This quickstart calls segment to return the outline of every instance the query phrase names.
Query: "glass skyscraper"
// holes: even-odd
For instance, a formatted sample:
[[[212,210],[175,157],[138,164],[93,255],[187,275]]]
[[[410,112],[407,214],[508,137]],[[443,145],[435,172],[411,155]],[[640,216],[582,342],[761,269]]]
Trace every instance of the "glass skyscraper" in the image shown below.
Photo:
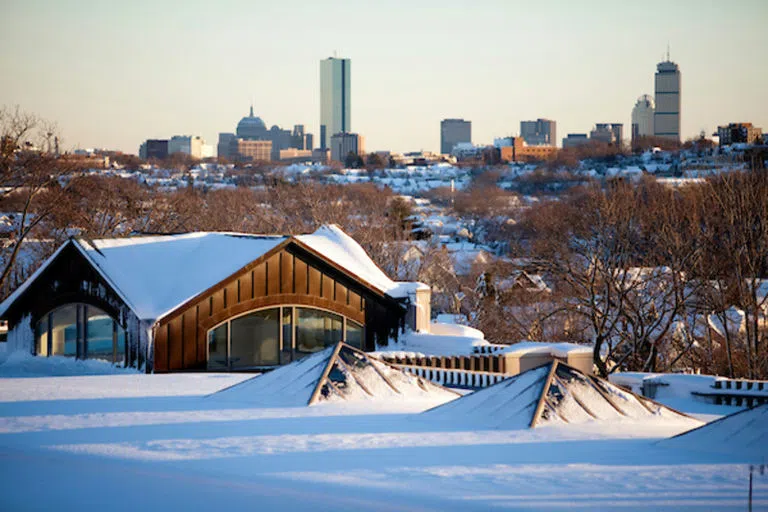
[[[351,129],[351,87],[350,72],[351,64],[350,59],[342,59],[331,57],[320,62],[320,149],[328,149],[331,137],[338,133],[349,133]]]

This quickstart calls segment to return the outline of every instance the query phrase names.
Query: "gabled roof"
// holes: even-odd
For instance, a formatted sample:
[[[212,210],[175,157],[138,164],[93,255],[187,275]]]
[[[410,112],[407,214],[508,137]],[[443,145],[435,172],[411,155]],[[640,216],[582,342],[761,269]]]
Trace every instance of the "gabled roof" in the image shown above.
[[[644,397],[623,390],[603,379],[587,375],[561,361],[554,361],[527,371],[496,384],[424,413],[438,419],[463,419],[494,428],[521,428],[552,424],[616,421],[621,419],[690,422],[691,428],[700,424],[697,420]]]
[[[360,245],[335,225],[320,227],[315,233],[293,237],[216,232],[200,232],[176,235],[146,236],[97,240],[71,239],[63,245],[21,286],[0,305],[0,317],[10,306],[60,253],[69,244],[73,244],[140,319],[157,320],[281,245],[293,241],[379,292],[394,298],[406,297],[412,290],[427,286],[419,283],[392,282],[374,263]]]
[[[274,406],[305,406],[323,402],[342,402],[374,400],[433,400],[440,401],[451,400],[459,396],[456,392],[447,389],[388,364],[359,350],[340,342],[334,346],[268,373],[253,378],[211,395],[210,399]]]

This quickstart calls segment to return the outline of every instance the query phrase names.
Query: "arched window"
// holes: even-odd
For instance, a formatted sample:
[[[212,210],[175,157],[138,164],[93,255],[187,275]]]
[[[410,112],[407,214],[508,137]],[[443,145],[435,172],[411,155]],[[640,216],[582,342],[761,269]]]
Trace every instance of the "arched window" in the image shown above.
[[[71,303],[60,307],[44,315],[35,325],[35,353],[40,356],[58,355],[80,358],[100,359],[115,363],[125,363],[126,333],[116,320],[99,308],[87,304]]]
[[[287,363],[323,349],[340,341],[344,341],[358,348],[363,348],[364,329],[362,325],[335,313],[320,309],[295,306],[283,306],[253,311],[228,320],[208,332],[208,369],[222,371],[276,366]]]

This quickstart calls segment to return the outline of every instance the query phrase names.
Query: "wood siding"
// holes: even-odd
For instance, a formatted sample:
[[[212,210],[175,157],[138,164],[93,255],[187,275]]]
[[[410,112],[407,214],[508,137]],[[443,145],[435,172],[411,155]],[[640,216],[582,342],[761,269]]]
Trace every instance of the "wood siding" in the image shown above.
[[[155,371],[204,370],[207,366],[207,333],[209,329],[230,318],[253,310],[283,305],[294,305],[320,308],[337,313],[366,326],[366,349],[374,349],[375,343],[397,332],[404,318],[404,308],[395,301],[368,288],[362,283],[341,272],[297,246],[290,244],[255,261],[223,282],[213,287],[158,322],[155,328]]]

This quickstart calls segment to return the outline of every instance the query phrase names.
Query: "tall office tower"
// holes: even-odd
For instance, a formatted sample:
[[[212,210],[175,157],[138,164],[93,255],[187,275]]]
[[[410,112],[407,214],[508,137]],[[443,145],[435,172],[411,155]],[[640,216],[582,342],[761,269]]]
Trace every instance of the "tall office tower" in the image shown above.
[[[463,143],[467,143],[471,144],[471,121],[466,121],[463,119],[445,119],[441,121],[441,135],[440,150],[441,154],[450,154],[456,144]]]
[[[655,102],[654,125],[654,135],[658,137],[665,137],[680,141],[681,91],[681,74],[677,64],[669,60],[669,52],[667,52],[667,60],[658,64],[655,76]]]
[[[640,137],[649,136],[654,136],[654,114],[655,110],[653,98],[649,95],[642,95],[637,101],[632,110],[631,119],[631,139],[633,143]]]
[[[556,136],[556,121],[545,119],[538,119],[534,121],[521,121],[520,126],[520,135],[528,145],[547,145],[556,146],[557,137]]]
[[[351,75],[350,71],[351,65],[350,59],[330,58],[320,61],[320,149],[327,149],[332,136],[338,133],[351,133]]]

